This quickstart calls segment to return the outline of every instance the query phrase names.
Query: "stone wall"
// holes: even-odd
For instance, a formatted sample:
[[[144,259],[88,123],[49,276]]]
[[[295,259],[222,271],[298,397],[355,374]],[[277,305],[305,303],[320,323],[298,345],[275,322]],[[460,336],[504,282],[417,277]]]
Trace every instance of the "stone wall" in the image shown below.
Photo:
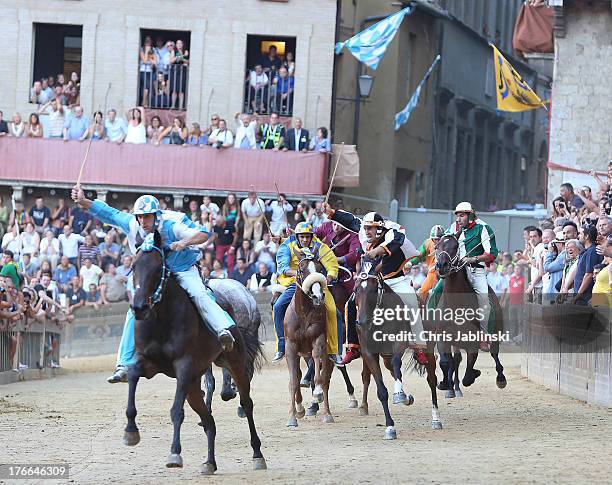
[[[565,26],[565,37],[556,37],[555,50],[555,62],[552,101],[550,145],[550,162],[586,171],[592,169],[606,171],[608,159],[612,159],[611,131],[612,115],[612,94],[609,81],[612,75],[612,9],[608,1],[587,7],[567,6],[562,9]],[[550,169],[548,180],[548,205],[558,193],[560,184],[572,177],[577,180],[576,176],[566,172]],[[583,174],[582,179],[585,183],[589,181],[589,177]],[[595,182],[591,179],[590,187],[596,187]]]

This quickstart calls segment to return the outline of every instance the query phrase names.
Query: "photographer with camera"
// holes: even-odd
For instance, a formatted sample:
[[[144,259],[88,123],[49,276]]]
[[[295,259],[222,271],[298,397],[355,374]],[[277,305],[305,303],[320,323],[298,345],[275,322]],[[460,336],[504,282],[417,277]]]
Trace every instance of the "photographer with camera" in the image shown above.
[[[232,147],[234,143],[234,137],[232,131],[227,129],[226,121],[223,119],[219,119],[219,127],[213,130],[210,135],[208,139],[207,143],[217,149],[226,148]]]

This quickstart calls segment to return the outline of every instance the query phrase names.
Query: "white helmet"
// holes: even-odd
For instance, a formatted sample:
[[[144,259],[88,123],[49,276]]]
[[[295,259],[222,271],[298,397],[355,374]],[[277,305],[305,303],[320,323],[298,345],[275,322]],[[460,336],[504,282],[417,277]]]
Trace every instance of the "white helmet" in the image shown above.
[[[375,212],[368,212],[364,217],[362,221],[362,225],[365,226],[373,226],[384,227],[384,221],[383,217],[379,214]]]
[[[136,217],[138,215],[155,214],[155,226],[157,226],[161,219],[161,211],[159,202],[157,198],[151,195],[143,195],[136,200],[133,209],[133,213]]]
[[[455,211],[455,214],[462,212],[460,213],[475,213],[475,212],[470,202],[460,202],[456,207],[454,213]]]

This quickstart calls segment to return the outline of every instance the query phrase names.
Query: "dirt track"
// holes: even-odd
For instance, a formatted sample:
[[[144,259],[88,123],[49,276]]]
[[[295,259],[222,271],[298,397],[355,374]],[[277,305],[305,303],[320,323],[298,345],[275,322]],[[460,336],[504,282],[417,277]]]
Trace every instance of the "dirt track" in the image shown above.
[[[370,389],[370,417],[359,417],[356,409],[348,409],[345,388],[339,374],[334,374],[331,396],[335,424],[322,425],[320,418],[305,418],[295,430],[285,428],[287,417],[287,374],[285,366],[267,366],[254,380],[255,416],[269,470],[252,473],[247,423],[236,416],[236,402],[223,403],[216,395],[214,413],[217,424],[217,462],[220,469],[210,483],[234,483],[244,480],[253,483],[336,483],[361,481],[367,483],[494,483],[609,482],[612,469],[609,458],[612,429],[612,410],[592,406],[548,391],[521,378],[518,355],[504,355],[509,387],[499,391],[495,386],[491,359],[481,356],[478,366],[484,373],[475,386],[466,390],[464,399],[445,400],[439,392],[444,430],[432,432],[429,391],[425,381],[412,374],[404,379],[406,389],[416,396],[413,407],[392,407],[398,433],[397,441],[382,441],[384,419],[372,385]],[[104,380],[108,372],[73,373],[48,380],[24,382],[0,387],[0,463],[34,463],[60,461],[71,463],[71,480],[78,483],[172,483],[184,480],[205,482],[198,472],[205,455],[205,436],[195,414],[187,407],[182,436],[184,469],[167,469],[163,466],[170,447],[172,428],[169,416],[175,382],[163,375],[140,383],[137,397],[138,419],[142,440],[136,448],[126,448],[122,443],[127,385],[108,385]],[[361,393],[360,362],[349,366],[357,394]],[[90,362],[89,370],[108,364],[109,359]]]

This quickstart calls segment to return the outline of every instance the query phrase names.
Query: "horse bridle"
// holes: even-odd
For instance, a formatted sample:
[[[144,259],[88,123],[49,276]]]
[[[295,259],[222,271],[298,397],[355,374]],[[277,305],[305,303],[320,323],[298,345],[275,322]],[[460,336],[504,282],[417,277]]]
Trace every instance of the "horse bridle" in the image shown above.
[[[440,275],[441,279],[451,274],[461,271],[467,263],[467,255],[462,258],[459,257],[460,253],[459,249],[453,258],[447,251],[443,250],[438,251],[436,247],[436,262],[438,258],[438,255],[445,254],[448,256],[450,263],[450,268],[448,273],[444,276]],[[455,239],[460,244],[458,237],[454,234],[447,234],[441,238],[438,244],[446,237],[451,237]]]
[[[151,296],[147,297],[147,302],[150,308],[151,308],[160,302],[162,298],[163,291],[169,277],[169,270],[166,263],[166,257],[164,251],[160,248],[154,245],[150,249],[157,251],[161,255],[162,259],[162,273],[160,281],[156,289]],[[138,247],[137,253],[141,251],[142,247]]]
[[[376,308],[381,308],[382,302],[384,295],[384,279],[380,273],[375,274],[371,274],[369,270],[364,270],[362,264],[362,269],[358,275],[358,279],[363,282],[365,282],[370,279],[373,279],[377,281],[377,295]],[[353,292],[349,300],[354,299],[356,294]],[[370,265],[372,263],[368,262]]]

